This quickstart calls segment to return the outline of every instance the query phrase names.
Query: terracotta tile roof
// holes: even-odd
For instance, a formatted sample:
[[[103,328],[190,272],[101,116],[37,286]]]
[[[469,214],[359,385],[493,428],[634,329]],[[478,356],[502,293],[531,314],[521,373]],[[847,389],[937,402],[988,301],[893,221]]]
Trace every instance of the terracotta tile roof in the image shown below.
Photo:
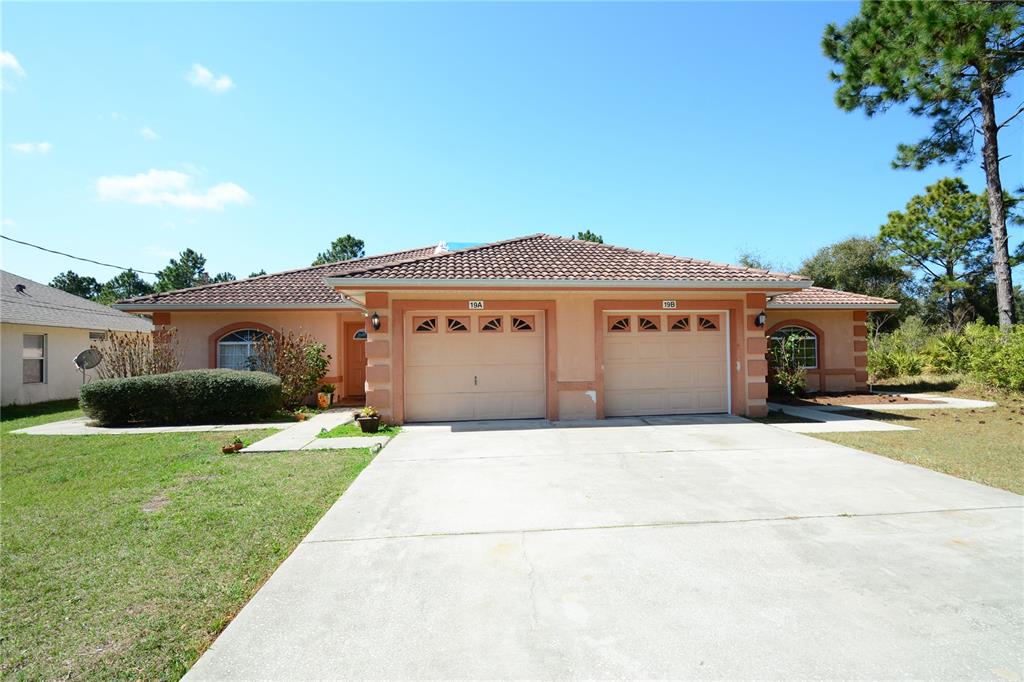
[[[637,281],[747,282],[752,283],[808,282],[807,278],[795,275],[741,267],[542,234],[538,234],[435,255],[336,271],[329,276],[340,279],[337,284],[343,286],[344,279],[419,280],[440,280]]]
[[[895,300],[812,286],[807,288],[774,296],[767,306],[771,308],[846,308],[869,309],[882,309],[898,307],[899,303]]]
[[[355,269],[361,269],[390,262],[400,262],[413,258],[420,258],[433,255],[438,247],[433,246],[314,266],[227,282],[171,291],[119,301],[116,306],[131,309],[145,309],[149,306],[260,306],[348,306],[342,295],[325,284],[324,277],[330,274]]]

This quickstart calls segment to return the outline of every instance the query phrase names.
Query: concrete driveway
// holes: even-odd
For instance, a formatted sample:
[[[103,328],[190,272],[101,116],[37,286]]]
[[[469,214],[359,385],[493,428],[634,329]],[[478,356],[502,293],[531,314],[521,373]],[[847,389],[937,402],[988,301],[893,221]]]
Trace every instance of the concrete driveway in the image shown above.
[[[188,679],[433,678],[922,678],[1020,679],[1024,674],[1024,497],[737,418],[720,416],[607,421],[599,425],[552,426],[541,421],[410,426],[378,456],[191,670]]]

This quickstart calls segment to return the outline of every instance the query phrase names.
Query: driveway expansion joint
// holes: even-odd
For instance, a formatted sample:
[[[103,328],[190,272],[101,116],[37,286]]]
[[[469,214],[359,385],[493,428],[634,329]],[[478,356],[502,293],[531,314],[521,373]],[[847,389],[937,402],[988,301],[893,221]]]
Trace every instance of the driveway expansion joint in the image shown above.
[[[1000,506],[932,509],[888,512],[852,513],[843,512],[832,514],[806,515],[791,515],[772,517],[756,517],[736,519],[652,522],[646,523],[594,525],[592,526],[519,529],[505,529],[470,531],[439,532],[398,535],[387,535],[344,538],[303,540],[299,545],[310,544],[351,543],[373,541],[497,535],[520,534],[524,537],[528,534],[626,529],[658,528],[765,523],[793,521],[893,517],[961,512],[996,511],[1019,509],[1024,509],[1024,505],[1005,505]]]

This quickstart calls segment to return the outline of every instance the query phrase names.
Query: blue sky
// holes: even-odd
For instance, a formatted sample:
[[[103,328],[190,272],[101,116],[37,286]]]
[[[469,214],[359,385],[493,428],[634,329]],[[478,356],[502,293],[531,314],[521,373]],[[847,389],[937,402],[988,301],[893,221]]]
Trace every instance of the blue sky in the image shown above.
[[[364,239],[371,253],[438,242],[482,242],[537,232],[567,234],[589,228],[615,244],[729,262],[748,249],[792,267],[817,248],[848,236],[873,234],[893,209],[954,168],[896,172],[889,165],[898,142],[919,139],[928,123],[895,111],[872,120],[836,109],[819,44],[823,26],[856,13],[852,3],[590,4],[4,4],[2,8],[2,49],[18,62],[2,68],[2,210],[5,235],[151,272],[187,246],[206,254],[210,272],[273,271],[306,265],[336,237],[349,232]],[[118,272],[3,243],[3,268],[44,282],[67,268],[105,280]],[[1020,153],[1002,164],[1007,188],[1024,183]],[[1004,153],[1021,150],[1020,125],[1003,134]],[[976,191],[984,189],[981,171],[972,166],[961,173]]]

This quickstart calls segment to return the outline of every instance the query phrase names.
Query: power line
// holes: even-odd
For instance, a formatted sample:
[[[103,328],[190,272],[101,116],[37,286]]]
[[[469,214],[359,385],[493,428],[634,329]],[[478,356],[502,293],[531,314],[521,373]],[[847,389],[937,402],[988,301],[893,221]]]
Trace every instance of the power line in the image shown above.
[[[78,260],[116,269],[157,276],[159,273],[140,270],[135,268],[128,268],[117,265],[102,262],[82,257],[75,256],[70,254],[43,247],[38,245],[15,239],[5,235],[0,235],[0,238],[47,252]]]

